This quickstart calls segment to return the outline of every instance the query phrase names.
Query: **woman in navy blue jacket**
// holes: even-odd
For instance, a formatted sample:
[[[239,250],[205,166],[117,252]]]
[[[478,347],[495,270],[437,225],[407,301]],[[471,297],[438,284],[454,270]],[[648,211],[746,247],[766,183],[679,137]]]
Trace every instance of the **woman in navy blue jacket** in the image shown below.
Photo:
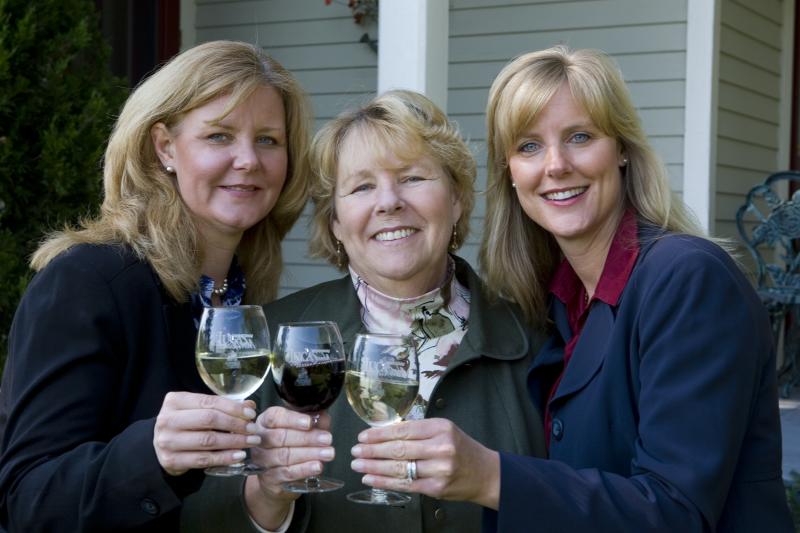
[[[648,143],[617,66],[602,52],[558,47],[521,56],[507,65],[492,84],[487,112],[489,155],[487,225],[480,257],[491,289],[520,303],[533,323],[547,320],[553,333],[529,371],[529,392],[545,416],[549,460],[499,453],[499,489],[485,517],[488,530],[508,531],[792,531],[781,476],[781,442],[776,390],[775,355],[766,314],[751,286],[724,249],[701,235],[682,204],[670,192],[667,172]]]

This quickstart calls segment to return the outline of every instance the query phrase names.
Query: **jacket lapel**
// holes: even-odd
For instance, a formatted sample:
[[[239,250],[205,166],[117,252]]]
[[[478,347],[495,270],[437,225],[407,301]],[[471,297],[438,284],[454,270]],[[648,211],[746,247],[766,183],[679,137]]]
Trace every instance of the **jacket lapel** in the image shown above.
[[[168,355],[183,390],[213,394],[203,382],[196,367],[194,355],[194,349],[197,332],[195,328],[192,314],[191,303],[164,303],[163,311],[166,327]]]
[[[614,323],[614,315],[611,307],[601,301],[595,301],[585,324],[582,332],[562,379],[554,396],[553,401],[574,393],[583,388],[601,368],[606,354],[606,349]]]

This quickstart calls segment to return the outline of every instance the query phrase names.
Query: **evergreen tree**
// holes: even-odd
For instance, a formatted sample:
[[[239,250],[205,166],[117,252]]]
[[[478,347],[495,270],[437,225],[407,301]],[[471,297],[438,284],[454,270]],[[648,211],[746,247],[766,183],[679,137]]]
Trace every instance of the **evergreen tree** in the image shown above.
[[[126,82],[113,76],[108,68],[109,48],[100,31],[94,0],[0,0],[0,370],[4,366],[7,349],[7,335],[16,306],[32,274],[28,266],[28,259],[45,232],[78,222],[79,218],[96,213],[102,194],[101,157],[114,120],[127,93]]]

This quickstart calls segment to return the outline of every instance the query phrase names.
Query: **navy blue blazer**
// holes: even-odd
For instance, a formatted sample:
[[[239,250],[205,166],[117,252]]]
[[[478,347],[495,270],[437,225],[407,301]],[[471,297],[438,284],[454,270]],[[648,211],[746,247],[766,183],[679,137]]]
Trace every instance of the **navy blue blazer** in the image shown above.
[[[768,531],[774,533],[793,531],[781,477],[781,439],[776,387],[775,356],[767,314],[747,279],[724,251],[709,241],[683,235],[656,235],[651,233],[642,239],[639,259],[616,307],[594,300],[576,349],[550,405],[553,418],[549,460],[501,453],[501,488],[499,512],[485,512],[485,530],[509,532],[628,532]],[[554,374],[559,371],[565,345],[571,337],[565,306],[553,298],[550,314],[556,330],[529,369],[528,384],[533,401],[542,409]]]
[[[0,391],[0,421],[6,419],[0,430],[0,523],[11,531],[177,531],[182,497],[199,488],[204,473],[195,471],[176,477],[166,475],[158,464],[153,445],[153,424],[167,391],[183,390],[210,393],[200,379],[194,364],[195,327],[189,304],[177,304],[163,290],[153,270],[124,247],[79,245],[56,258],[32,280],[17,310],[10,334],[9,354]]]

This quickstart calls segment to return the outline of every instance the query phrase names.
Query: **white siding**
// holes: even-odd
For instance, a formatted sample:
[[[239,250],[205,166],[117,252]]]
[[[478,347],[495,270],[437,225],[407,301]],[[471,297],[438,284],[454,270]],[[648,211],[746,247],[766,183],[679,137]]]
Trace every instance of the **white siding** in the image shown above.
[[[375,39],[378,25],[360,26],[353,22],[349,8],[337,3],[326,6],[322,0],[196,0],[196,43],[219,39],[240,40],[258,44],[294,74],[308,93],[314,109],[316,127],[335,116],[344,109],[359,103],[375,94],[377,85],[377,54],[359,40],[366,31]],[[325,263],[307,258],[307,229],[309,205],[304,214],[284,241],[283,248],[285,266],[279,294],[284,295],[304,287],[339,276],[339,272]]]
[[[785,31],[782,0],[722,0],[720,37],[717,163],[716,217],[716,234],[736,238],[735,215],[749,189],[774,171],[786,168],[788,161],[778,161],[781,144],[780,138],[783,73],[783,54],[792,52],[782,50],[782,32]]]
[[[458,123],[466,137],[472,142],[479,166],[478,191],[484,191],[486,186],[485,117],[484,112],[490,85],[495,76],[510,59],[520,54],[562,43],[575,48],[600,48],[611,54],[619,64],[640,113],[645,128],[658,152],[668,165],[673,188],[680,192],[682,182],[686,23],[687,0],[564,0],[557,2],[538,0],[506,0],[501,3],[490,0],[451,0],[448,114]],[[479,195],[472,221],[472,232],[467,244],[473,245],[461,254],[474,264],[485,210],[484,197]]]

